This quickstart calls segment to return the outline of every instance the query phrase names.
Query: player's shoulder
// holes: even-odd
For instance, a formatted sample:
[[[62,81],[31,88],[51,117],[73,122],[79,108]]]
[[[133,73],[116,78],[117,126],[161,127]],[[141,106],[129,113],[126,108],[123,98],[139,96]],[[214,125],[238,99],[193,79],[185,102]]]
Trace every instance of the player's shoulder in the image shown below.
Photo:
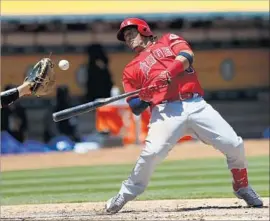
[[[185,39],[181,36],[177,34],[173,33],[164,33],[166,34],[162,35],[160,39],[159,40],[159,41],[166,42],[181,41],[185,41]]]
[[[133,74],[134,69],[134,65],[136,62],[136,58],[137,57],[133,58],[130,62],[125,65],[124,69],[123,74],[127,76],[132,76]]]
[[[139,54],[137,54],[125,65],[125,69],[131,69],[129,68],[133,67],[134,64],[137,63],[140,58]]]

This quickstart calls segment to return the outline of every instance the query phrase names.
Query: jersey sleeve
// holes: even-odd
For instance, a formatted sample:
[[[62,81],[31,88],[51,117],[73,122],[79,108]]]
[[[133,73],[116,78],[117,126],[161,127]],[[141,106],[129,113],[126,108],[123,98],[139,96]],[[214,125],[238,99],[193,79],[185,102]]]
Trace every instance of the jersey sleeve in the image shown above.
[[[136,87],[135,80],[134,80],[131,72],[126,69],[125,69],[123,73],[122,82],[125,93],[131,92],[137,90],[138,88]],[[134,95],[134,96],[129,97],[125,100],[128,102],[131,98],[138,97],[138,95]]]
[[[131,75],[130,74],[130,73],[125,70],[124,69],[122,80],[124,90],[127,94],[127,92],[131,92],[135,90],[136,90],[136,88]]]
[[[165,37],[168,44],[176,56],[177,55],[182,51],[185,50],[192,51],[192,50],[188,42],[183,38],[175,34],[170,33],[165,36]]]

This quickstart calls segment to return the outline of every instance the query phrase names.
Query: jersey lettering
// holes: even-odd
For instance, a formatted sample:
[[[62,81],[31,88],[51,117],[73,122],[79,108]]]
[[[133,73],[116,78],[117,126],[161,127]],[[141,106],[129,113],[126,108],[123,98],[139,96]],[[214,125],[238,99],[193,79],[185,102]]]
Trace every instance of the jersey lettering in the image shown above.
[[[156,61],[155,56],[158,60],[159,59],[167,57],[173,56],[173,52],[171,51],[169,47],[163,47],[153,50],[154,57],[152,54],[150,54],[146,57],[144,61],[140,62],[140,68],[146,77],[148,74],[151,69],[153,65],[157,63],[157,59]]]
[[[154,57],[152,56],[154,55],[149,54],[151,55],[147,56],[145,60],[147,64],[151,67],[156,63],[156,61]]]
[[[143,62],[140,62],[140,68],[146,77],[148,76],[149,71],[150,71],[152,66],[157,62],[153,55],[151,55],[151,54],[147,56]]]
[[[173,53],[169,47],[160,47],[162,48],[155,49],[153,52],[155,56],[159,59],[167,57],[173,56]]]
[[[153,52],[155,56],[159,59],[164,58],[165,57],[161,49],[157,48],[159,49],[155,49]]]
[[[169,47],[163,47],[161,48],[165,56],[166,57],[173,56],[173,54]]]
[[[144,61],[142,62],[140,62],[140,68],[143,73],[147,78],[148,76],[148,74],[151,69],[151,67],[147,65],[148,64]]]

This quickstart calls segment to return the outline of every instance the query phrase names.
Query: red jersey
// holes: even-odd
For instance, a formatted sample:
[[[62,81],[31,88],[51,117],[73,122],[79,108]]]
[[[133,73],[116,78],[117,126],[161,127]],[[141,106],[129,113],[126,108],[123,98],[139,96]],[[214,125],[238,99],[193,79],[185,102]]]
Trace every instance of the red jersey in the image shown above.
[[[169,33],[164,35],[156,42],[150,45],[137,55],[135,57],[130,63],[126,65],[123,75],[123,85],[125,92],[129,92],[155,84],[154,83],[156,78],[160,73],[168,68],[174,61],[176,57],[180,52],[184,50],[188,50],[192,51],[188,43],[181,37],[174,34]],[[195,69],[191,66],[189,69],[173,78],[171,83],[168,87],[162,88],[156,91],[151,102],[153,106],[167,100],[178,100],[180,94],[189,93],[187,92],[196,93],[203,95],[204,92],[199,83]]]

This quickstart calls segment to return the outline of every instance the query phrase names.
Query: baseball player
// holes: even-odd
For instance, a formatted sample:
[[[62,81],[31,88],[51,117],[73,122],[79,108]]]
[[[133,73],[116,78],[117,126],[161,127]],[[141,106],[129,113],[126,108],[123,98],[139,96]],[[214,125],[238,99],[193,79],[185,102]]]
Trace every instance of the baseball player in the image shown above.
[[[163,160],[181,137],[187,133],[192,134],[203,142],[212,146],[220,151],[226,156],[228,168],[231,171],[233,191],[238,198],[245,200],[248,205],[252,207],[262,207],[263,203],[259,196],[248,183],[247,165],[242,138],[238,136],[233,129],[221,116],[214,108],[203,99],[203,91],[197,77],[197,73],[193,66],[194,55],[188,42],[178,35],[170,33],[164,35],[159,39],[153,34],[147,23],[143,20],[136,18],[128,18],[122,22],[117,35],[118,40],[126,43],[136,54],[133,60],[124,68],[122,80],[125,92],[129,92],[138,89],[143,88],[139,96],[128,98],[128,102],[134,114],[138,115],[143,112],[146,108],[150,107],[151,115],[148,134],[145,142],[145,146],[140,155],[128,179],[123,182],[118,194],[107,201],[105,208],[108,213],[116,213],[129,201],[135,199],[138,195],[143,193],[157,164]]]

